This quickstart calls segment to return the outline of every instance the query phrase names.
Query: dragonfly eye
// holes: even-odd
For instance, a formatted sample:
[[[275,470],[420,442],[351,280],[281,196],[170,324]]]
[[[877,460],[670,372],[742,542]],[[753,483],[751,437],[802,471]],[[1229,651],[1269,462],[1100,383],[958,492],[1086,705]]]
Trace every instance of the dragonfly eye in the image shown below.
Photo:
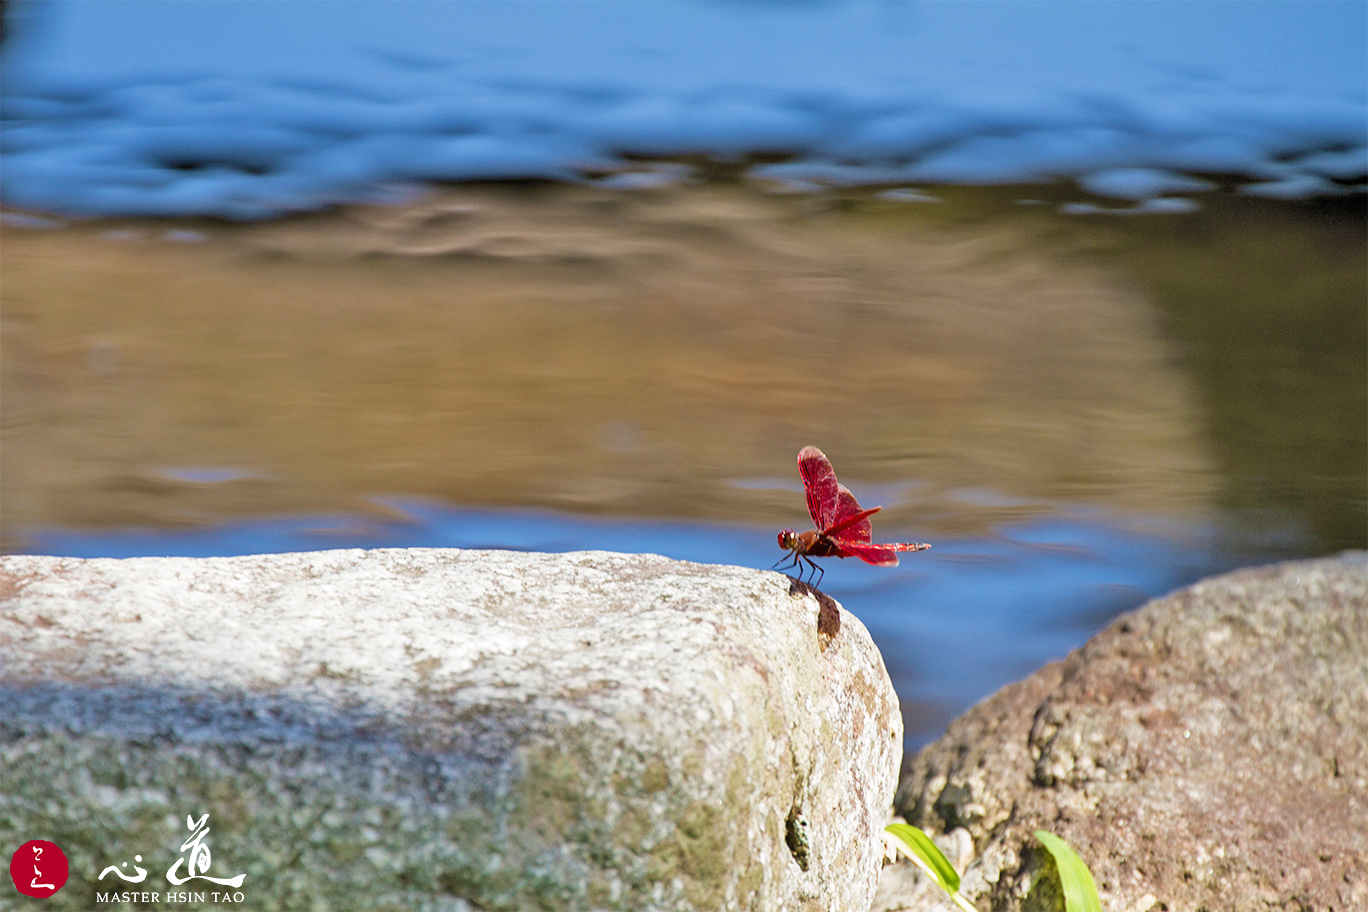
[[[793,544],[796,537],[795,532],[791,529],[786,529],[778,533],[778,543],[780,547],[791,550]]]

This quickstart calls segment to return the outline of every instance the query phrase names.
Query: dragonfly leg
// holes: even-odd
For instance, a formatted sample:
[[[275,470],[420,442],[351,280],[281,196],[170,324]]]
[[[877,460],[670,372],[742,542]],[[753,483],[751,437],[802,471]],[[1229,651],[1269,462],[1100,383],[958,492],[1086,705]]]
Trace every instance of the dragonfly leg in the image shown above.
[[[824,576],[824,570],[811,559],[804,556],[804,559],[814,572],[810,578],[810,584],[816,587]]]

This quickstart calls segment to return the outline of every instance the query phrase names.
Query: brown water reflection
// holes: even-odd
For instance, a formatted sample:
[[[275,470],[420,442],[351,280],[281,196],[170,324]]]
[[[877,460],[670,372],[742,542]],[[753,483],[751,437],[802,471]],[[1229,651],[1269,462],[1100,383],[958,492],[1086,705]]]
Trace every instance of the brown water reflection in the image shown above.
[[[463,504],[532,504],[587,511],[787,523],[801,522],[801,498],[745,479],[795,480],[792,456],[807,442],[823,447],[848,481],[890,482],[887,523],[911,523],[928,535],[974,534],[1061,501],[1099,504],[1124,513],[1190,520],[1254,509],[1305,525],[1310,549],[1363,544],[1365,442],[1363,206],[1332,210],[1223,198],[1195,215],[1067,217],[1014,199],[1064,191],[946,189],[946,203],[888,202],[868,192],[781,196],[726,182],[631,192],[559,185],[444,188],[407,207],[351,209],[260,224],[105,221],[3,233],[3,546],[14,550],[34,527],[210,523],[245,515],[335,508],[369,510],[372,495],[425,495]]]

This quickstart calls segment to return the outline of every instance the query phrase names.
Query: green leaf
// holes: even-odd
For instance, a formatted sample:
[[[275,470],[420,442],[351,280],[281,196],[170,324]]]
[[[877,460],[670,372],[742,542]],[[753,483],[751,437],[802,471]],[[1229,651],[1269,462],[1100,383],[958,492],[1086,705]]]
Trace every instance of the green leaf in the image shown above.
[[[1102,912],[1101,904],[1093,878],[1087,866],[1065,841],[1047,831],[1037,830],[1034,834],[1054,858],[1063,890],[1067,912]]]
[[[960,885],[960,876],[945,856],[928,835],[918,828],[908,824],[894,823],[886,826],[886,830],[908,846],[911,852],[904,850],[905,854],[920,866],[950,894],[957,893]]]

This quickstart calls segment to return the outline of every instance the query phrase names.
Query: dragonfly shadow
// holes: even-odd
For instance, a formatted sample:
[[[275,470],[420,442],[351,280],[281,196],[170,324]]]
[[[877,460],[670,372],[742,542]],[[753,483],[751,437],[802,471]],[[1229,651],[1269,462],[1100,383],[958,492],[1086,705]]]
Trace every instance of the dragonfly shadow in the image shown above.
[[[817,628],[823,650],[840,631],[841,623],[840,608],[834,599],[810,584],[792,576],[787,576],[790,581],[789,594],[796,597],[811,595],[816,599],[819,605]]]

